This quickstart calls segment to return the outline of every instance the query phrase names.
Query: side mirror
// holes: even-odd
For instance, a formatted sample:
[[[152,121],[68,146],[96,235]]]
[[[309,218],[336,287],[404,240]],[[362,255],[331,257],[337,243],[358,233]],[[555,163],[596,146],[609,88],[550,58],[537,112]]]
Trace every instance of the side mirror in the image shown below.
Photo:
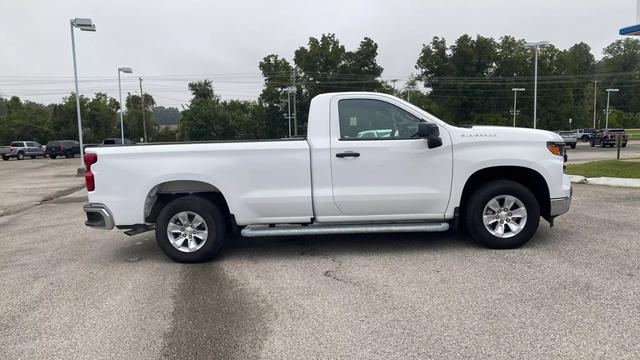
[[[427,139],[428,148],[435,148],[443,145],[442,140],[440,137],[439,128],[436,124],[424,122],[420,122],[418,125],[418,137]]]

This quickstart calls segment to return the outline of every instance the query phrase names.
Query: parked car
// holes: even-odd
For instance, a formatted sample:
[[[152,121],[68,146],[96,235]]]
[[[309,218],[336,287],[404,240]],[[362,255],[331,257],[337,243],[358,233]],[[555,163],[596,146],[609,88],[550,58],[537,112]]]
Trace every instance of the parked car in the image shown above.
[[[8,146],[0,147],[0,155],[4,161],[14,158],[18,160],[23,160],[26,155],[34,159],[38,156],[44,157],[45,153],[42,147],[42,145],[37,142],[33,141],[14,141]]]
[[[72,140],[57,140],[55,141],[50,141],[47,143],[45,152],[51,159],[55,159],[59,156],[64,156],[67,158],[73,158],[76,154],[80,155],[80,146],[78,141]]]
[[[579,139],[584,142],[588,142],[591,138],[595,132],[596,129],[592,129],[586,128],[588,129],[576,129],[575,132],[577,139]]]
[[[603,129],[597,130],[593,136],[590,141],[590,145],[593,147],[597,145],[601,146],[603,148],[607,146],[611,147],[616,146],[616,136],[621,136],[621,147],[627,147],[628,138],[625,129],[617,129],[611,128],[609,129]]]
[[[103,140],[102,145],[121,145],[122,143],[122,139],[120,138],[108,138]],[[124,138],[124,144],[127,145],[132,145],[137,143],[127,138]]]
[[[100,229],[129,229],[126,234],[131,235],[154,229],[159,247],[171,258],[180,262],[208,261],[220,250],[229,232],[237,231],[244,236],[270,236],[391,232],[438,232],[463,226],[475,240],[490,248],[515,248],[525,243],[535,234],[541,217],[552,223],[555,217],[568,211],[571,200],[571,181],[563,173],[565,144],[560,136],[549,131],[506,127],[476,126],[465,128],[452,126],[404,100],[382,93],[357,92],[353,93],[328,93],[317,96],[311,101],[307,137],[249,142],[220,142],[87,148],[85,177],[89,201],[84,207],[87,226]],[[395,129],[387,138],[357,137],[363,131]]]
[[[566,145],[571,147],[571,149],[575,149],[577,145],[577,137],[575,132],[571,131],[558,131],[557,133],[562,137]]]

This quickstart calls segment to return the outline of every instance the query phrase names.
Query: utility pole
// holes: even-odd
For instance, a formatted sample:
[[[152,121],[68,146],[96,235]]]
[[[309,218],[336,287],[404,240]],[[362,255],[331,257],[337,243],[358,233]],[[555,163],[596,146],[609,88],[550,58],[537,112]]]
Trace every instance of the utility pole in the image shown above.
[[[140,88],[141,100],[142,120],[143,124],[143,133],[144,141],[146,144],[147,140],[147,135],[146,126],[145,115],[144,96],[142,85],[143,78],[139,77]]]
[[[606,89],[607,93],[607,102],[606,113],[606,117],[605,130],[608,130],[608,126],[609,112],[609,107],[610,93],[613,92],[617,92],[620,90],[618,89],[608,88],[610,89]]]
[[[296,80],[296,76],[295,67],[293,70],[292,68],[293,98],[293,109],[294,129],[294,136],[298,136],[297,129],[298,131],[297,122],[297,104],[296,97],[297,91]]]
[[[596,111],[597,93],[597,80],[594,80],[594,92],[593,111],[593,129],[596,129]]]
[[[513,115],[513,127],[517,126],[516,125],[517,107],[517,92],[524,91],[526,90],[523,88],[512,88],[512,91],[514,91],[514,96]]]
[[[396,82],[399,80],[397,79],[393,79],[389,81],[393,83],[393,95],[396,96]]]

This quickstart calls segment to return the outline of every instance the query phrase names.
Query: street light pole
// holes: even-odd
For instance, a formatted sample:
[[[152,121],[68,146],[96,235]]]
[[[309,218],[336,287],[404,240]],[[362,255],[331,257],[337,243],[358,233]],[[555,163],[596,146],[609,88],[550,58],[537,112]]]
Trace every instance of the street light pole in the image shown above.
[[[122,101],[121,82],[121,77],[120,73],[122,72],[127,73],[132,73],[132,69],[127,67],[119,67],[118,70],[118,84],[119,90],[120,112],[120,117],[121,139],[121,145],[124,145],[124,139],[123,118],[123,112],[124,106]]]
[[[610,94],[612,92],[617,92],[620,90],[618,89],[608,88],[610,89],[606,89],[607,93],[607,100],[606,113],[605,130],[608,130],[608,124],[609,112]]]
[[[95,26],[90,18],[76,18],[74,19],[70,19],[70,26],[74,72],[75,92],[76,103],[77,119],[79,138],[79,142],[81,162],[82,166],[80,170],[83,172],[85,168],[84,155],[83,136],[81,116],[80,99],[78,80],[74,32],[74,27],[78,28],[82,31],[90,31],[95,32]]]
[[[597,128],[596,127],[596,111],[597,93],[597,80],[594,80],[594,92],[593,111],[593,129]]]
[[[549,44],[548,41],[542,41],[538,42],[528,43],[525,46],[528,48],[533,48],[535,53],[534,60],[534,101],[533,122],[533,128],[536,129],[537,127],[537,92],[538,70],[538,49],[546,46]]]
[[[287,106],[288,114],[287,119],[288,117],[289,131],[289,138],[293,137],[292,136],[291,116],[291,94],[289,90],[290,89],[287,89],[288,99]]]
[[[516,125],[517,104],[517,92],[521,91],[525,91],[525,89],[523,88],[512,88],[512,91],[514,91],[514,96],[513,115],[513,127],[517,126]]]
[[[141,98],[141,107],[142,113],[143,131],[144,141],[146,144],[147,140],[147,136],[146,125],[145,116],[144,97],[142,86],[142,79],[143,78],[139,77],[140,88]]]

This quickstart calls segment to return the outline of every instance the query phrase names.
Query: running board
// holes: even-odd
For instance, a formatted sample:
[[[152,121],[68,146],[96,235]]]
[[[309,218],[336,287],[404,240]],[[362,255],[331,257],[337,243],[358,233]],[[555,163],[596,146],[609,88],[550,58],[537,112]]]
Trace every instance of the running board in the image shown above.
[[[440,232],[447,231],[450,226],[446,221],[441,223],[406,223],[384,224],[333,225],[310,225],[306,226],[294,225],[271,226],[265,225],[254,225],[245,227],[241,231],[241,235],[245,237],[278,236],[305,235],[349,234],[366,233],[381,233],[404,232]]]

